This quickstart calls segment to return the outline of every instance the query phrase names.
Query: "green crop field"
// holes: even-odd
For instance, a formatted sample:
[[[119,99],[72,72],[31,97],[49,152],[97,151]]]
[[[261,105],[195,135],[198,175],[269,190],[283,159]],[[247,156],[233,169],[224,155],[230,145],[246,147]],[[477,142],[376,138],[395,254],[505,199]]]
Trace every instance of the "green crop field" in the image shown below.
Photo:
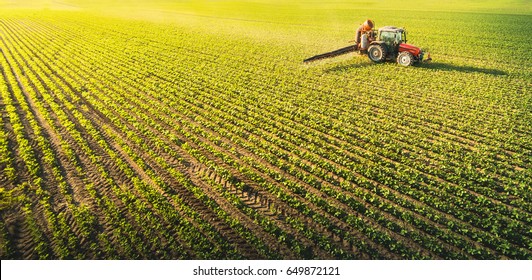
[[[532,6],[530,1],[315,1],[311,0],[199,1],[124,1],[110,0],[18,1],[0,0],[0,258],[5,259],[532,259]],[[433,61],[405,68],[394,62],[375,63],[357,52],[304,65],[304,58],[350,45],[357,27],[369,17],[381,26],[405,27],[410,43],[430,51]]]

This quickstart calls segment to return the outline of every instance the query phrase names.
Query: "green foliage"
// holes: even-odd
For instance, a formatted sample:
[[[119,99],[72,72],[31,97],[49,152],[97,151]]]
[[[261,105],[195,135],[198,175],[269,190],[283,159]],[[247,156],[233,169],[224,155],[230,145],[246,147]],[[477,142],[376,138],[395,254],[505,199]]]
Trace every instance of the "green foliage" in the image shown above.
[[[33,241],[30,252],[8,252],[30,258],[194,258],[199,259],[282,258],[527,259],[532,257],[532,166],[531,61],[528,27],[531,22],[526,4],[511,6],[501,1],[467,1],[451,7],[440,1],[424,1],[413,10],[389,8],[391,1],[368,2],[362,7],[354,1],[332,3],[315,1],[239,1],[151,1],[138,9],[125,9],[119,2],[73,1],[42,1],[48,10],[31,12],[6,9],[0,11],[1,88],[0,179],[7,186],[0,189],[2,214],[17,216]],[[365,56],[349,55],[307,65],[300,63],[306,57],[346,45],[358,23],[369,16],[381,25],[406,26],[410,43],[430,48],[434,62],[408,68],[398,67],[395,63],[371,64]],[[108,8],[106,16],[95,16],[94,9]],[[9,240],[10,251],[18,240]]]

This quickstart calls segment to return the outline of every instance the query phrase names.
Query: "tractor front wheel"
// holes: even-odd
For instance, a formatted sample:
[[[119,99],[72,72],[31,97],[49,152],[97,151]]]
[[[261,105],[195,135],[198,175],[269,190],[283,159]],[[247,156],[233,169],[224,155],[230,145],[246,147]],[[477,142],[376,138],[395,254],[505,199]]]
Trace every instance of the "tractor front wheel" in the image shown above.
[[[386,51],[384,47],[380,45],[376,44],[375,45],[371,45],[368,49],[368,56],[371,61],[378,63],[383,62],[386,58]]]
[[[397,58],[397,63],[405,67],[413,65],[414,61],[414,58],[412,54],[408,52],[404,51],[399,54]]]

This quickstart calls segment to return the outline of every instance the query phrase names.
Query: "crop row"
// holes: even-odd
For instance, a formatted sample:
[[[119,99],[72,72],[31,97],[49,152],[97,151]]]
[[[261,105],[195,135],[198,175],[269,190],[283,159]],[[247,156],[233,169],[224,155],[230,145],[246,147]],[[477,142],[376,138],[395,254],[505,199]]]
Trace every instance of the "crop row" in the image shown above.
[[[170,247],[158,257],[238,258],[242,257],[399,258],[527,258],[531,253],[531,202],[527,192],[530,145],[526,126],[515,127],[522,140],[490,132],[503,127],[506,116],[496,107],[485,121],[471,117],[485,110],[457,114],[467,108],[478,108],[474,101],[454,102],[440,95],[420,103],[425,93],[397,83],[362,95],[354,86],[340,92],[310,70],[291,75],[271,61],[272,54],[255,51],[236,56],[245,50],[234,41],[194,40],[197,35],[180,30],[170,35],[161,30],[160,41],[134,28],[119,32],[122,22],[111,22],[99,32],[94,25],[67,18],[74,28],[59,23],[7,20],[1,21],[4,78],[6,82],[5,104],[11,104],[9,92],[19,90],[15,103],[25,106],[6,106],[16,139],[17,148],[35,182],[51,234],[39,229],[29,206],[25,208],[27,223],[43,248],[45,236],[52,236],[51,247],[41,250],[40,256],[75,257],[65,248],[79,244],[92,256],[139,258],[152,256],[154,248]],[[34,148],[24,143],[29,139],[37,139],[37,152],[43,154],[44,162],[35,161]],[[357,80],[345,84],[375,88],[369,81]],[[43,191],[42,178],[60,188]],[[19,116],[27,116],[26,132],[17,125]],[[355,101],[345,104],[334,96],[355,96]],[[418,98],[392,93],[393,87]],[[100,234],[91,226],[100,224],[107,230]],[[80,38],[78,27],[93,31]],[[65,200],[67,211],[56,215]],[[93,214],[83,203],[99,210]],[[32,194],[25,194],[28,203],[34,200]],[[386,72],[374,76],[385,80]]]

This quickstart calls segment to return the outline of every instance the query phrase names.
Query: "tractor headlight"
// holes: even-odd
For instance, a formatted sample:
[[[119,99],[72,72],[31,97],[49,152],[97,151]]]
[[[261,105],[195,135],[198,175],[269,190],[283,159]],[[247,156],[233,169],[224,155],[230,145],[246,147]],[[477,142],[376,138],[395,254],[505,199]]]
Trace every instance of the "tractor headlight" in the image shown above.
[[[423,61],[424,58],[426,58],[425,62],[430,62],[428,61],[432,60],[430,56],[430,54],[428,50],[428,48],[422,48],[421,51],[420,57],[420,61]]]

